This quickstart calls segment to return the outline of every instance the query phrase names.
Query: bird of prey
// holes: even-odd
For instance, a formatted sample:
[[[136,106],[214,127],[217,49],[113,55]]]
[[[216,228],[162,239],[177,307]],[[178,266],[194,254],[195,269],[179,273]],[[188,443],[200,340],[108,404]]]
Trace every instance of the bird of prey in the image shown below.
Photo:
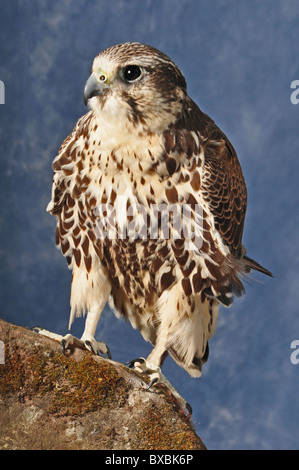
[[[208,359],[208,341],[215,332],[219,305],[230,306],[234,296],[243,294],[242,278],[253,269],[271,276],[269,271],[247,256],[242,239],[247,200],[246,185],[236,153],[231,143],[210,117],[203,113],[188,95],[185,78],[179,68],[167,55],[148,45],[131,42],[110,47],[95,57],[84,91],[84,99],[90,110],[79,119],[74,129],[61,146],[53,163],[54,175],[52,198],[47,210],[57,217],[56,241],[72,270],[70,326],[77,316],[87,314],[84,332],[80,340],[67,333],[61,342],[65,351],[72,343],[111,356],[107,345],[94,339],[97,325],[108,299],[117,316],[128,319],[154,347],[149,356],[132,360],[130,365],[150,376],[152,383],[163,378],[161,367],[167,353],[194,378],[201,375],[202,366]]]

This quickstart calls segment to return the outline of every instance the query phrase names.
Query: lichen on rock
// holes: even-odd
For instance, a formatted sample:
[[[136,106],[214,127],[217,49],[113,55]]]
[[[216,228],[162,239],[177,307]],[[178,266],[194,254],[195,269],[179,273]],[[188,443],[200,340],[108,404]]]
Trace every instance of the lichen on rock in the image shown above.
[[[116,362],[93,355],[88,352],[76,349],[70,357],[62,354],[59,343],[25,328],[15,326],[0,320],[0,339],[5,345],[5,364],[0,365],[0,406],[1,420],[0,449],[31,449],[38,450],[53,449],[152,450],[166,449],[180,450],[205,449],[204,445],[195,432],[192,422],[180,408],[175,398],[168,392],[156,386],[154,391],[146,391],[144,379],[142,375]]]

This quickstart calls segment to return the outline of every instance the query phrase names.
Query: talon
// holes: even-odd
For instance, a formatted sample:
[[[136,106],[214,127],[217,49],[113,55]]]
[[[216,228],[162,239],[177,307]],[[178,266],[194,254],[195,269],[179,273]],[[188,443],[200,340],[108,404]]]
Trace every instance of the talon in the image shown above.
[[[66,352],[70,345],[75,345],[75,341],[80,341],[78,340],[70,334],[68,334],[62,338],[60,342],[63,354],[66,355]]]
[[[154,377],[146,388],[146,392],[147,391],[159,380],[158,377],[155,377],[155,379]]]
[[[108,359],[112,359],[112,356],[109,348],[106,344],[107,351],[106,352]]]
[[[133,368],[134,364],[134,361],[129,361],[124,364],[125,365],[129,367],[129,368]]]
[[[95,355],[101,356],[107,354],[107,356],[110,360],[112,357],[110,350],[106,344],[102,342],[101,342],[86,340],[84,343],[86,348],[92,352]]]
[[[85,341],[85,344],[87,348],[88,349],[95,355],[97,355],[98,351],[95,351],[90,341],[86,340],[88,341]]]
[[[126,366],[127,364],[129,368],[133,368],[135,363],[137,362],[141,364],[144,364],[145,363],[145,359],[143,358],[136,358],[132,360],[125,363]]]
[[[135,370],[142,373],[147,375],[150,379],[150,383],[147,386],[145,390],[149,391],[153,385],[159,382],[165,385],[172,394],[177,400],[182,408],[187,410],[190,417],[192,413],[192,408],[179,394],[171,384],[164,376],[161,371],[161,367],[148,361],[143,358],[137,358],[125,363],[131,368],[135,366]]]
[[[157,382],[159,381],[160,372],[161,372],[160,368],[151,368],[148,363],[144,358],[140,357],[132,360],[124,364],[129,366],[129,368],[131,368],[135,367],[135,370],[141,373],[145,374],[151,379],[149,384],[146,388],[147,391]]]
[[[62,353],[65,355],[66,355],[67,343],[68,342],[64,339],[61,340]]]
[[[66,350],[71,346],[87,350],[91,352],[92,354],[96,355],[107,354],[108,358],[111,359],[111,353],[108,347],[105,343],[101,342],[97,342],[94,338],[84,339],[86,338],[79,339],[70,334],[68,334],[60,340],[63,354],[66,354]]]
[[[193,411],[191,406],[187,401],[185,405],[187,410],[189,414],[189,416],[191,416]]]

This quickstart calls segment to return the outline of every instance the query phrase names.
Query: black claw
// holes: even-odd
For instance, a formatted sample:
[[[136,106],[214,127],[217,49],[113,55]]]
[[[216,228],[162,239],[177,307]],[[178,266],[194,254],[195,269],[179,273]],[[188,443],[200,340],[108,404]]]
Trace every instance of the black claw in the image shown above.
[[[123,365],[126,365],[130,368],[132,368],[134,365],[135,360],[127,362]]]
[[[130,369],[131,368],[134,367],[135,362],[143,363],[146,361],[142,358],[136,358],[132,360],[125,363],[125,365],[128,365]]]
[[[106,344],[107,352],[106,352],[108,359],[112,359],[112,356],[110,350]]]
[[[112,357],[110,350],[106,344],[106,346],[107,350],[106,353],[102,353],[100,349],[95,350],[92,344],[88,339],[86,342],[85,340],[85,344],[90,351],[95,355],[97,355],[101,357],[105,354],[107,354],[107,356],[110,360]]]
[[[97,355],[98,351],[95,351],[90,341],[87,340],[86,342],[85,340],[85,344],[90,351],[95,355]]]
[[[158,382],[159,379],[156,377],[155,379],[154,377],[146,388],[146,392],[147,391],[157,382]]]
[[[61,342],[62,351],[65,356],[66,353],[66,340],[64,339],[62,339]]]
[[[191,406],[187,401],[186,404],[186,408],[190,416],[191,416],[193,411]]]

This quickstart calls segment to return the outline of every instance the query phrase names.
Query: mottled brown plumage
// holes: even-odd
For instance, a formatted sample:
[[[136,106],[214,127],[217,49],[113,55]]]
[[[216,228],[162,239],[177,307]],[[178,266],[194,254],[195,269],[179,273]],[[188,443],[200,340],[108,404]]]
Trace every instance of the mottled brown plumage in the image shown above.
[[[253,268],[271,274],[245,255],[242,238],[247,199],[245,182],[234,148],[223,133],[208,116],[204,114],[188,96],[184,77],[176,65],[165,55],[151,47],[136,43],[126,43],[107,49],[96,57],[85,90],[85,98],[91,110],[79,120],[74,130],[62,145],[53,164],[54,172],[53,195],[48,210],[58,218],[56,240],[73,271],[70,324],[76,316],[89,312],[82,341],[93,343],[96,324],[109,297],[116,314],[128,319],[155,346],[147,361],[149,370],[156,370],[161,364],[167,352],[193,376],[200,376],[202,365],[208,358],[208,340],[215,332],[219,304],[230,305],[234,295],[243,293],[242,276]],[[181,226],[177,234],[175,213],[171,213],[166,228],[161,214],[157,215],[154,237],[150,223],[153,205],[178,208],[186,207],[193,231],[192,244]],[[117,207],[122,216],[117,220],[113,212]]]

